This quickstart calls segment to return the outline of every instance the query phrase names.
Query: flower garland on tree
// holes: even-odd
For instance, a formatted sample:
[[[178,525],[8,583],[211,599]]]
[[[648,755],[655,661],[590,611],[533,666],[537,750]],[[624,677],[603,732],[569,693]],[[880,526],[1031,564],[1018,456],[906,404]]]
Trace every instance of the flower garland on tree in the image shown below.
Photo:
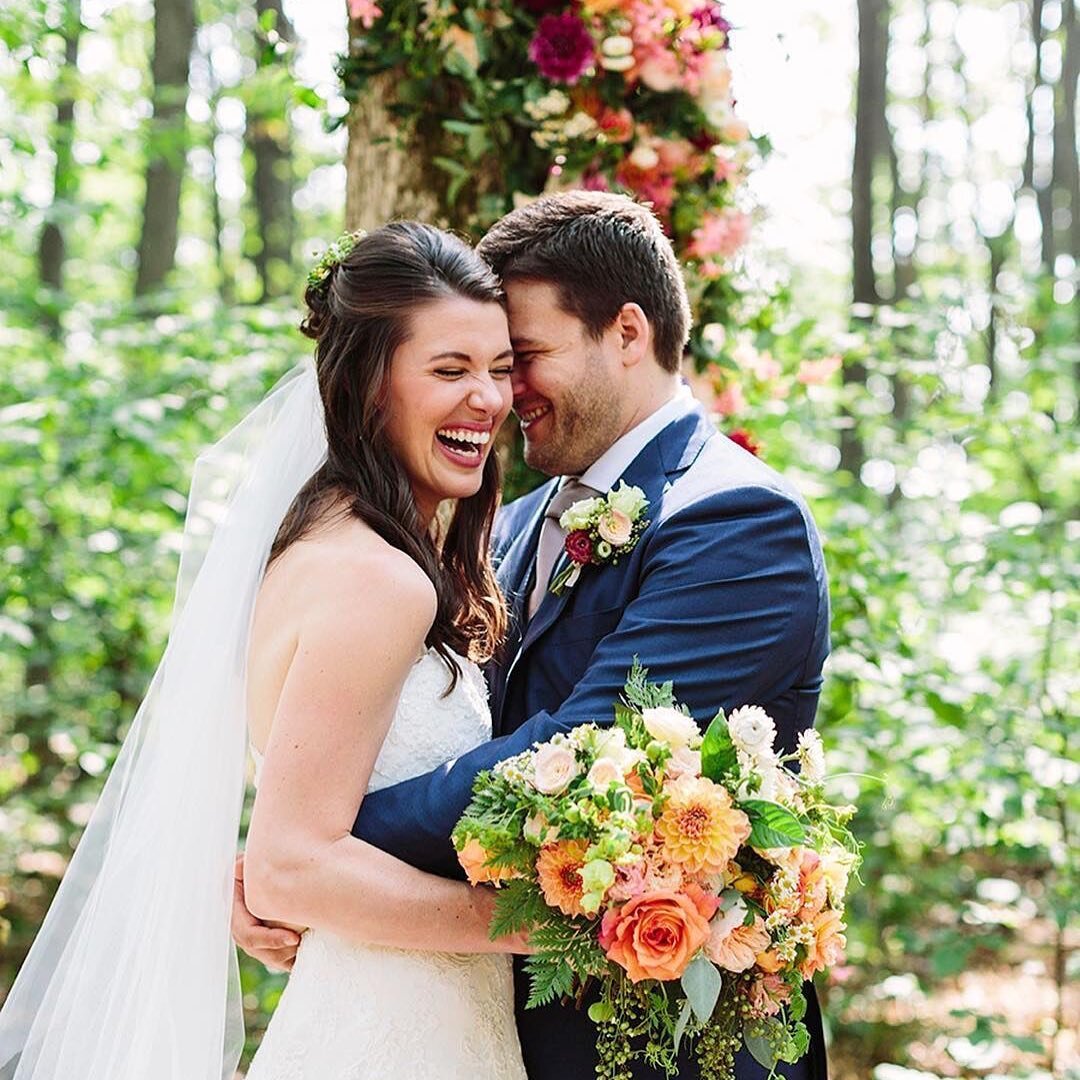
[[[733,259],[747,239],[751,225],[742,181],[767,144],[752,137],[733,107],[729,53],[731,28],[717,0],[402,0],[349,0],[352,34],[350,53],[339,65],[348,100],[355,100],[369,77],[395,71],[395,101],[388,103],[406,132],[425,131],[425,145],[437,148],[431,160],[447,177],[441,200],[447,223],[477,234],[514,206],[543,192],[574,187],[625,191],[652,205],[684,263],[698,327],[727,322],[736,293],[732,280]],[[698,334],[691,344],[699,363],[713,358]]]

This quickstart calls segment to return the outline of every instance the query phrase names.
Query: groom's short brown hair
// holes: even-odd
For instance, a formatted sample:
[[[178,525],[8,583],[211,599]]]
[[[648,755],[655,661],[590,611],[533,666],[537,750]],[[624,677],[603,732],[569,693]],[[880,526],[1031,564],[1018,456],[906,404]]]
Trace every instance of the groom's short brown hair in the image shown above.
[[[678,371],[689,332],[690,312],[685,283],[672,247],[652,211],[626,196],[606,192],[574,191],[543,197],[506,215],[489,230],[476,249],[504,281],[518,279],[546,281],[557,287],[562,308],[582,321],[591,336],[598,338],[612,323],[624,303],[638,303],[652,326],[656,359],[665,370]]]

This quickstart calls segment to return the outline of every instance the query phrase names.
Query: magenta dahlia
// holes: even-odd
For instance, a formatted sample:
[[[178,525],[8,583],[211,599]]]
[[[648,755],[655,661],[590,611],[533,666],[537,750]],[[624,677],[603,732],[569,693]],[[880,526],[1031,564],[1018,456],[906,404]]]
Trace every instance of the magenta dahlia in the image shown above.
[[[557,15],[546,15],[540,21],[535,35],[529,45],[529,56],[536,64],[542,76],[552,81],[573,85],[592,64],[595,52],[593,39],[587,27],[578,16],[571,13]]]

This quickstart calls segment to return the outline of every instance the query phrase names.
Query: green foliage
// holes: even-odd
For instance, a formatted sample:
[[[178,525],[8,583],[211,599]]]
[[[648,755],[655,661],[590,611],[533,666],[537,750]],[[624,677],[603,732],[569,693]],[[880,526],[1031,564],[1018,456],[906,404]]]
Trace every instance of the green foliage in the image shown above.
[[[776,848],[789,847],[805,843],[807,836],[804,826],[794,814],[779,804],[765,800],[753,799],[743,801],[740,805],[750,819],[751,831],[748,842],[751,846],[761,848]]]
[[[515,878],[496,890],[496,905],[489,932],[492,940],[536,926],[546,923],[550,917],[550,911],[539,888],[533,882]]]
[[[701,748],[702,775],[717,782],[736,769],[738,763],[735,748],[731,738],[724,713],[722,709],[707,727]]]
[[[576,975],[582,979],[607,972],[609,965],[597,942],[598,920],[579,919],[550,921],[539,927],[530,935],[530,943],[537,951],[526,958],[525,967],[530,979],[530,993],[525,1008],[537,1007],[572,993]]]
[[[635,656],[624,687],[623,696],[627,704],[638,712],[648,708],[673,707],[675,703],[673,684],[670,680],[661,684],[648,682],[648,668],[641,665],[639,658]]]

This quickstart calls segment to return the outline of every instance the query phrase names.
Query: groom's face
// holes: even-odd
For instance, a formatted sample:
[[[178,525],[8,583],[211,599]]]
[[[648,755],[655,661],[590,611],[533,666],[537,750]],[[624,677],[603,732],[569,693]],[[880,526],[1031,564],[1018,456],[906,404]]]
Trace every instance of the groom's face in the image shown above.
[[[560,307],[557,288],[549,283],[522,279],[506,282],[511,342],[516,356],[512,378],[514,405],[524,437],[524,458],[530,466],[550,475],[580,475],[618,439],[622,429],[621,368],[604,334],[598,341],[589,334],[583,322]]]

